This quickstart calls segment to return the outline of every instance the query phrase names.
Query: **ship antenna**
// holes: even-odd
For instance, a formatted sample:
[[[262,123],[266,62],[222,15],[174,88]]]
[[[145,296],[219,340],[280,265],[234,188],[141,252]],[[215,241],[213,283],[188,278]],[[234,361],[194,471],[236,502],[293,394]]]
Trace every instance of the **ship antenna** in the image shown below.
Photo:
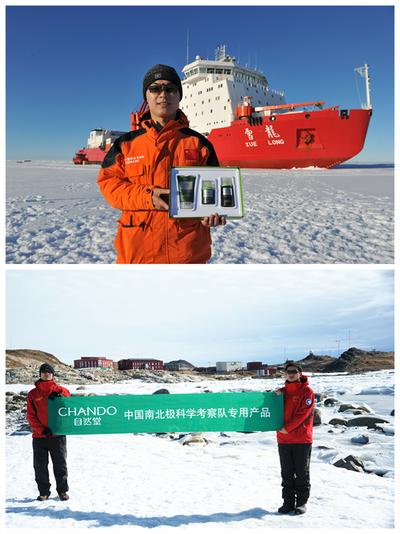
[[[366,102],[366,104],[362,106],[365,109],[372,109],[370,95],[370,79],[368,71],[369,66],[366,62],[362,67],[357,67],[359,68],[354,69],[359,75],[365,79]]]
[[[189,62],[189,28],[187,28],[187,51],[186,64],[190,63]]]

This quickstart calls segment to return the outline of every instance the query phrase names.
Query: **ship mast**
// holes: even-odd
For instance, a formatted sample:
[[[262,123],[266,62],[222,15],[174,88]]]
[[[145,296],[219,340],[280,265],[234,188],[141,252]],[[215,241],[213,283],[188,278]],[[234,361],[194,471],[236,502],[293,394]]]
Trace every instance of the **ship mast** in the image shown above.
[[[366,101],[366,103],[361,106],[365,109],[372,109],[370,94],[370,78],[368,72],[369,65],[365,62],[364,66],[354,69],[360,76],[365,78]]]

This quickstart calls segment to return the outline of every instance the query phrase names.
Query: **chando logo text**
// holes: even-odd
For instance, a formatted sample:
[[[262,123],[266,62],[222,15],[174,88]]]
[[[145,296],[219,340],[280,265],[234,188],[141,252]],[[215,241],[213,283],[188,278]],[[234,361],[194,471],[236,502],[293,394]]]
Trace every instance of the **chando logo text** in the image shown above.
[[[117,408],[114,406],[105,407],[101,406],[95,407],[82,407],[78,408],[70,407],[63,407],[59,408],[58,412],[57,412],[59,416],[63,417],[70,416],[98,416],[109,415],[111,416],[117,414]]]

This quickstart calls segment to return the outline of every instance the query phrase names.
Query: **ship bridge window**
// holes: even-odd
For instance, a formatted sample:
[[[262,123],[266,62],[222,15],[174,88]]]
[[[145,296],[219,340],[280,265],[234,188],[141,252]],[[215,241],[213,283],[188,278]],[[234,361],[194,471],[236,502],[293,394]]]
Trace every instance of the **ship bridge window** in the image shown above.
[[[215,69],[213,68],[207,68],[207,73],[214,73],[215,71]]]
[[[231,70],[229,69],[224,69],[224,74],[229,74],[227,75],[231,74]]]
[[[223,73],[223,69],[217,69],[214,71],[218,74],[222,74]]]

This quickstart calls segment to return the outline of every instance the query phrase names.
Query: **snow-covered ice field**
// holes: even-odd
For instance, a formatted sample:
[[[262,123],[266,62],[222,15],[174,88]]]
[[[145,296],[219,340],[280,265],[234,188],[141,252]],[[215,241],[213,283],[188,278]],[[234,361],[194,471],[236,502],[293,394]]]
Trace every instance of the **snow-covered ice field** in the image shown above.
[[[330,170],[317,169],[284,171],[251,169],[242,169],[245,206],[245,218],[239,221],[229,221],[226,227],[213,229],[213,254],[211,263],[392,263],[394,256],[394,211],[393,206],[394,168],[341,168]],[[76,166],[69,162],[43,161],[20,163],[9,161],[7,165],[7,263],[115,263],[113,244],[119,212],[109,207],[101,195],[96,183],[99,166]]]
[[[311,469],[311,495],[305,516],[281,516],[276,511],[281,503],[280,471],[275,432],[204,434],[209,441],[208,445],[195,444],[187,446],[168,436],[122,434],[114,435],[71,436],[67,437],[70,498],[68,502],[60,502],[55,496],[53,477],[53,494],[47,502],[40,503],[35,500],[37,493],[32,464],[31,437],[29,433],[12,434],[12,425],[8,426],[6,441],[6,526],[10,528],[28,527],[41,529],[105,527],[129,527],[130,531],[141,531],[148,528],[158,531],[213,532],[227,529],[231,532],[264,532],[272,528],[394,528],[394,417],[389,415],[394,406],[394,371],[381,371],[351,376],[318,375],[310,378],[310,384],[316,392],[335,397],[342,402],[350,400],[359,404],[363,402],[388,421],[383,432],[362,427],[345,428],[326,424],[315,427]],[[281,379],[259,380],[247,379],[223,382],[209,381],[167,384],[132,381],[122,384],[87,385],[87,391],[99,394],[149,394],[164,386],[172,393],[212,392],[273,389],[283,384]],[[331,465],[335,460],[350,454],[360,457],[370,473],[353,472]],[[338,407],[321,407],[322,419],[325,424],[337,414]],[[351,438],[362,434],[368,436],[369,443],[361,446],[351,442]],[[7,385],[7,390],[17,392],[30,390],[27,385]],[[78,386],[69,386],[73,393]]]

